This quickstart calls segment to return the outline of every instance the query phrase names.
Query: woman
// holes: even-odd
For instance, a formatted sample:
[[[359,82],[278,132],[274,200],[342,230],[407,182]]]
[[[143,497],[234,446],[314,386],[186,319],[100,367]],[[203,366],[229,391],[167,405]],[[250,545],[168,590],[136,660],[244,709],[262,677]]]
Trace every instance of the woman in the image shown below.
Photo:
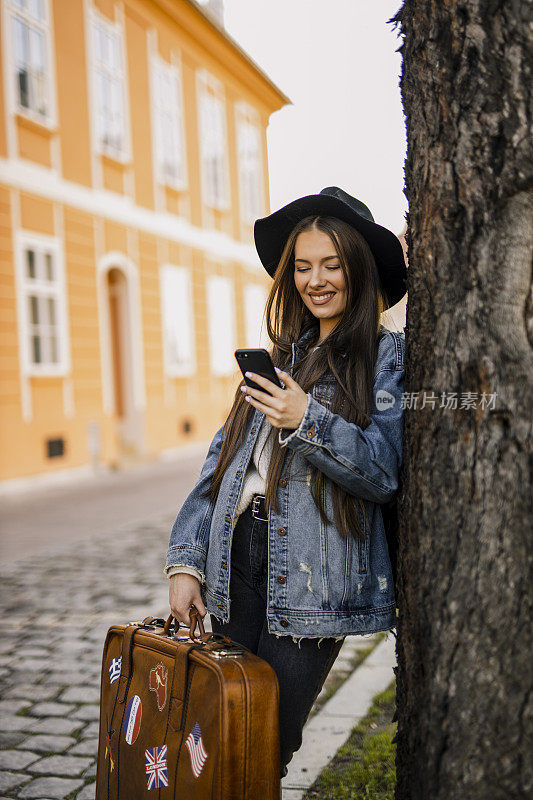
[[[387,630],[395,625],[395,595],[380,505],[395,496],[402,457],[404,335],[386,330],[380,323],[380,312],[398,301],[405,292],[405,264],[401,244],[393,233],[375,223],[367,206],[335,186],[299,199],[254,224],[254,237],[261,261],[274,280],[266,305],[267,329],[273,345],[270,352],[284,389],[255,374],[249,375],[262,389],[239,385],[228,417],[211,442],[199,479],[180,510],[172,530],[165,569],[170,579],[169,601],[173,616],[188,626],[190,604],[194,604],[203,617],[209,610],[213,632],[226,634],[269,662],[277,674],[280,690],[281,778],[288,773],[287,765],[301,744],[304,723],[346,636]]]

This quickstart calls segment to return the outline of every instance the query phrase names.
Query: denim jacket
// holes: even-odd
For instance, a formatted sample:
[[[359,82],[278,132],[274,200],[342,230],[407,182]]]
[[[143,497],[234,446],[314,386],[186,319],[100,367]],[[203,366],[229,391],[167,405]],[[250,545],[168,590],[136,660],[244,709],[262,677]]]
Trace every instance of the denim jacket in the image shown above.
[[[298,429],[278,429],[279,444],[296,451],[289,466],[284,465],[279,479],[278,492],[279,512],[270,509],[268,525],[268,562],[267,625],[270,633],[298,637],[338,637],[388,630],[396,624],[394,588],[380,504],[392,499],[397,490],[399,469],[402,462],[405,335],[381,327],[375,368],[371,422],[365,430],[328,409],[336,382],[329,370],[307,394],[307,407]],[[257,434],[266,416],[256,408],[247,426],[244,441],[225,472],[215,505],[199,494],[210,485],[222,443],[223,425],[214,435],[197,482],[181,507],[172,528],[164,570],[177,564],[193,566],[202,575],[201,596],[208,611],[225,623],[231,614],[230,585],[230,558],[235,511]],[[365,540],[343,539],[334,524],[330,480],[324,481],[323,502],[330,524],[323,523],[311,494],[309,482],[311,464],[318,466],[325,476],[364,501],[366,517],[357,509]],[[312,328],[293,344],[289,374],[302,355],[305,343],[313,332]]]

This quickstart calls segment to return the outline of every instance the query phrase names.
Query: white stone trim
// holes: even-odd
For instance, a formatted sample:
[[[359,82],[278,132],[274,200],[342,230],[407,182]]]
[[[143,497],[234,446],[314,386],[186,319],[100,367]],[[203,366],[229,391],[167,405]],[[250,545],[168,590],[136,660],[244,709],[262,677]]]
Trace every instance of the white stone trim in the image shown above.
[[[15,280],[15,298],[17,314],[17,320],[19,375],[21,398],[21,409],[23,421],[29,423],[33,418],[33,406],[30,379],[23,367],[23,344],[24,340],[23,315],[23,309],[24,297],[19,278],[21,271],[21,256],[16,245],[15,234],[20,228],[20,193],[16,190],[10,190],[11,227]]]
[[[96,146],[97,137],[96,128],[96,118],[95,95],[91,55],[92,51],[91,28],[90,22],[93,7],[92,0],[83,0],[83,8],[84,12],[83,17],[85,48],[85,72],[86,80],[89,127],[90,155],[91,167],[91,178],[92,186],[100,188],[103,186],[103,179],[101,159],[97,153]]]
[[[192,225],[189,221],[168,212],[156,212],[137,205],[130,199],[102,189],[89,188],[65,179],[48,169],[22,159],[0,159],[1,184],[75,208],[99,218],[103,218],[198,249],[217,260],[236,261],[255,275],[262,274],[263,267],[253,246],[237,241],[221,231],[208,230]]]
[[[164,186],[160,184],[157,178],[156,161],[157,163],[156,144],[156,138],[154,134],[156,122],[155,108],[152,100],[153,94],[153,80],[151,67],[149,70],[150,100],[150,132],[151,160],[152,158],[151,170],[154,208],[157,213],[166,212],[166,205],[165,190]],[[158,55],[158,37],[156,28],[151,28],[146,30],[147,48],[147,57],[149,68],[152,63],[152,59]]]
[[[18,156],[18,144],[16,132],[15,117],[14,109],[15,105],[15,95],[14,82],[12,78],[11,38],[9,33],[10,23],[10,12],[5,2],[1,2],[2,20],[2,72],[3,92],[5,100],[5,112],[6,134],[7,153],[9,158],[14,158]]]

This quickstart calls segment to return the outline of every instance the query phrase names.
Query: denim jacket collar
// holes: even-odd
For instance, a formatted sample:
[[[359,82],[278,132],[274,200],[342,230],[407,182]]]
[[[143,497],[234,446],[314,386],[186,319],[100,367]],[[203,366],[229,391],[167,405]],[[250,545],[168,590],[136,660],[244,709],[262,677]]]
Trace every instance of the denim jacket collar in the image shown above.
[[[301,358],[309,340],[313,338],[317,331],[318,325],[314,325],[302,334],[297,341],[292,343],[292,354],[291,369],[297,361]],[[380,323],[378,338],[385,334],[388,330]],[[347,353],[345,348],[341,353],[341,357],[346,357]]]
[[[308,341],[315,335],[317,330],[317,326],[315,325],[302,334],[297,341],[292,343],[292,357],[291,368],[295,364],[297,360],[301,357],[306,346]]]

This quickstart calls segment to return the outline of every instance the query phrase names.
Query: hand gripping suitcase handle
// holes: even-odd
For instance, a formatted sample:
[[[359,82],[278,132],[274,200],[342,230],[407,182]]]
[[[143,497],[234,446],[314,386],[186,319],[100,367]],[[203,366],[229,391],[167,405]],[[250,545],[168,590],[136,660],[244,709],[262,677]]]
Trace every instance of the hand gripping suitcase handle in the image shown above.
[[[219,650],[211,650],[211,653],[216,656],[220,653],[226,655],[232,654],[237,655],[239,650],[243,651],[252,652],[247,646],[236,641],[225,635],[213,633],[205,633],[205,631],[202,618],[194,604],[191,604],[189,611],[191,622],[189,632],[189,639],[200,644],[205,644],[209,642],[216,642],[231,647],[231,650],[223,648]],[[173,618],[175,621],[175,627],[178,622],[171,613],[164,624],[164,635],[170,635],[170,626]],[[195,631],[197,622],[200,629],[200,636],[195,636]]]
[[[191,604],[189,611],[190,621],[189,636],[192,641],[202,641],[205,636],[205,631],[203,623],[203,620],[194,604]],[[164,626],[164,634],[168,636],[170,633],[170,626],[173,618],[173,614],[170,614],[167,619]],[[197,623],[200,630],[200,635],[198,638],[195,634]],[[177,622],[179,628],[179,622],[176,618],[175,627]]]

